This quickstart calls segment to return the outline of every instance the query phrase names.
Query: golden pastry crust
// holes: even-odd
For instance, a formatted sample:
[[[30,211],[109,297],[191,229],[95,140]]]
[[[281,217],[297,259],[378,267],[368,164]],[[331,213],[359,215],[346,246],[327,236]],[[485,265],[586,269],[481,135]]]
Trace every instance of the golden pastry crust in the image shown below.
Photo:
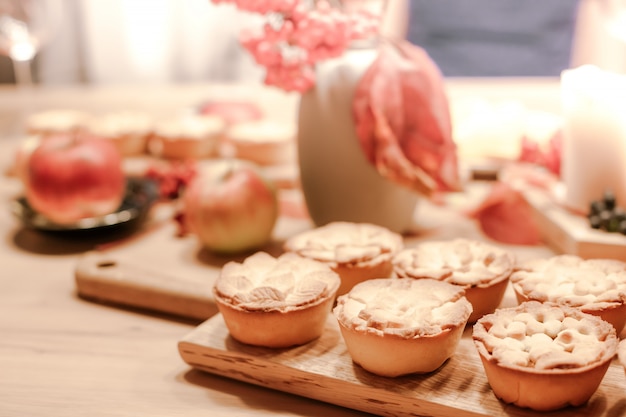
[[[586,403],[597,389],[617,350],[618,340],[614,327],[598,317],[584,313],[578,309],[551,303],[542,303],[530,301],[513,308],[500,309],[479,319],[473,327],[473,340],[482,362],[490,385],[495,395],[505,402],[540,411],[555,410],[569,405],[578,406]]]
[[[466,297],[472,304],[474,310],[469,321],[474,322],[483,315],[493,312],[501,302],[508,284],[508,280],[515,267],[515,257],[509,251],[484,242],[465,239],[455,239],[447,241],[428,241],[421,243],[414,247],[404,249],[394,256],[393,261],[394,274],[398,277],[418,279],[427,278],[435,279],[463,287],[466,292]]]
[[[356,285],[346,294],[339,296],[333,312],[338,321],[343,337],[353,361],[368,371],[379,375],[393,377],[407,374],[432,372],[442,365],[455,351],[472,310],[471,305],[465,298],[463,289],[448,283],[429,279],[424,280],[384,278],[365,281]]]
[[[286,251],[296,253],[301,256],[327,264],[341,276],[341,285],[337,295],[346,294],[354,285],[367,279],[392,277],[392,257],[403,248],[403,241],[402,236],[383,227],[367,223],[333,222],[326,225],[298,234],[286,240],[284,247]]]
[[[619,362],[624,369],[624,370],[626,374],[626,339],[622,340],[621,340],[618,346],[617,356]]]
[[[264,252],[257,252],[240,263],[231,261],[223,267],[213,287],[213,292],[219,310],[222,314],[231,336],[243,343],[269,347],[286,347],[306,343],[320,336],[333,303],[340,281],[339,277],[326,265],[304,258],[292,253],[287,253],[275,258]]]
[[[626,263],[617,260],[601,259],[584,259],[571,255],[560,255],[545,259],[539,259],[526,262],[520,265],[517,271],[512,274],[511,281],[519,303],[530,300],[535,300],[541,302],[550,302],[579,308],[584,312],[599,316],[614,325],[618,333],[623,329],[626,322]]]

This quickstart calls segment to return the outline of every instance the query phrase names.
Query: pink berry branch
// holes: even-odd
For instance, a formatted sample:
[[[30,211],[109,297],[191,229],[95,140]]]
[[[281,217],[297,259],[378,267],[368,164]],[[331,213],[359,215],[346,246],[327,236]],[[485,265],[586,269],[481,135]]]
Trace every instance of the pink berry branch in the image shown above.
[[[240,39],[242,45],[252,56],[257,63],[266,69],[265,84],[289,91],[305,92],[315,84],[315,64],[321,61],[337,57],[343,53],[351,42],[369,38],[377,33],[379,25],[380,15],[364,8],[357,8],[350,10],[344,6],[347,1],[337,1],[339,7],[335,7],[327,0],[312,1],[298,0],[211,0],[215,4],[230,3],[243,11],[264,15],[265,23],[260,31],[247,30],[242,33]],[[352,0],[350,3],[367,3],[369,2]]]

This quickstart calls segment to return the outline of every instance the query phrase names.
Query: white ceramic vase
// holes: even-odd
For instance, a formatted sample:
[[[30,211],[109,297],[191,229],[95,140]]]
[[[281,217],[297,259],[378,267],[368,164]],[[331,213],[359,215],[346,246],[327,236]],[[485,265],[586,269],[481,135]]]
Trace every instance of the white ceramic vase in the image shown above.
[[[368,222],[383,226],[400,233],[408,231],[413,224],[418,195],[409,189],[396,184],[381,176],[373,165],[368,162],[362,150],[356,133],[352,109],[353,96],[358,82],[375,59],[378,52],[377,47],[351,48],[339,58],[323,62],[317,68],[316,86],[301,97],[298,118],[298,154],[302,187],[308,211],[314,223],[319,226],[335,221]]]

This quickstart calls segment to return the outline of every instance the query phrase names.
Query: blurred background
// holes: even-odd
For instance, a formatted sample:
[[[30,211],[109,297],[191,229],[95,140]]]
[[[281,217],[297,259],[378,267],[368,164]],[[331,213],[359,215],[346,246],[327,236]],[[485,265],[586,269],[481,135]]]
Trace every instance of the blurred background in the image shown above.
[[[47,9],[44,23],[52,27],[41,41],[41,49],[33,60],[33,78],[39,83],[153,83],[210,80],[238,81],[260,78],[260,72],[248,55],[241,51],[237,37],[240,30],[256,21],[256,16],[237,12],[233,7],[213,5],[209,0],[18,0],[22,4],[45,2]],[[10,58],[3,56],[1,70],[2,82],[13,82],[15,78]],[[0,7],[8,7],[9,0],[1,0]],[[57,23],[56,14],[61,14]]]
[[[41,1],[48,6],[42,25],[49,25],[48,32],[41,35],[41,46],[34,57],[32,68],[34,82],[50,84],[87,83],[93,84],[156,83],[212,81],[235,82],[258,82],[262,77],[261,71],[239,45],[238,36],[242,29],[258,24],[258,17],[239,12],[229,5],[215,5],[209,0],[46,0],[0,0],[0,9],[6,10],[14,2],[26,7]],[[446,76],[558,76],[563,69],[585,63],[594,63],[606,69],[623,72],[626,67],[626,42],[615,35],[626,31],[624,0],[388,0],[389,15],[384,27],[387,35],[403,37],[427,50]],[[0,61],[0,83],[13,83],[17,77],[5,47]],[[3,19],[0,23],[0,34],[6,37]]]

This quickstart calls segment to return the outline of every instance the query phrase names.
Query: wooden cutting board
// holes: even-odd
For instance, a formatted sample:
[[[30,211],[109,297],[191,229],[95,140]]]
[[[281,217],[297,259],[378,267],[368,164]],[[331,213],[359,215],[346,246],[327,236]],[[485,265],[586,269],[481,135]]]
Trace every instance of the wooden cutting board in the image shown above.
[[[156,267],[147,266],[114,253],[106,253],[91,252],[81,258],[76,267],[75,276],[78,293],[85,298],[118,305],[174,315],[180,317],[200,321],[204,320],[215,314],[217,310],[211,294],[211,288],[215,278],[215,271],[207,270],[206,279],[190,279],[188,275],[183,276],[172,272],[159,271]]]
[[[559,204],[555,197],[540,189],[529,188],[524,191],[524,195],[532,208],[535,219],[541,230],[544,241],[560,253],[576,255],[585,258],[608,258],[626,261],[626,236],[616,233],[610,233],[590,228],[586,218],[571,212]]]
[[[75,282],[78,295],[88,300],[152,312],[162,313],[197,322],[204,321],[218,311],[210,291],[223,265],[230,261],[242,261],[246,255],[220,256],[203,249],[194,236],[179,237],[177,223],[171,219],[171,207],[163,206],[160,211],[152,214],[150,222],[134,236],[124,241],[111,244],[80,256],[75,267]],[[282,251],[282,242],[290,235],[312,227],[310,219],[298,212],[301,197],[299,193],[284,192],[281,197],[283,215],[278,219],[272,241],[262,249],[276,256]]]
[[[504,404],[494,396],[489,386],[480,360],[471,340],[471,328],[467,328],[454,356],[433,373],[395,378],[378,377],[353,364],[344,344],[334,316],[330,315],[323,335],[317,340],[303,346],[287,349],[272,349],[249,346],[237,342],[228,335],[222,316],[218,314],[200,325],[179,342],[178,349],[183,360],[191,366],[200,370],[249,383],[383,416],[496,417],[525,417],[550,415],[551,417],[600,416],[610,417],[624,415],[626,406],[623,399],[626,388],[626,377],[623,369],[616,361],[612,363],[600,387],[585,406],[548,413],[541,413]]]

